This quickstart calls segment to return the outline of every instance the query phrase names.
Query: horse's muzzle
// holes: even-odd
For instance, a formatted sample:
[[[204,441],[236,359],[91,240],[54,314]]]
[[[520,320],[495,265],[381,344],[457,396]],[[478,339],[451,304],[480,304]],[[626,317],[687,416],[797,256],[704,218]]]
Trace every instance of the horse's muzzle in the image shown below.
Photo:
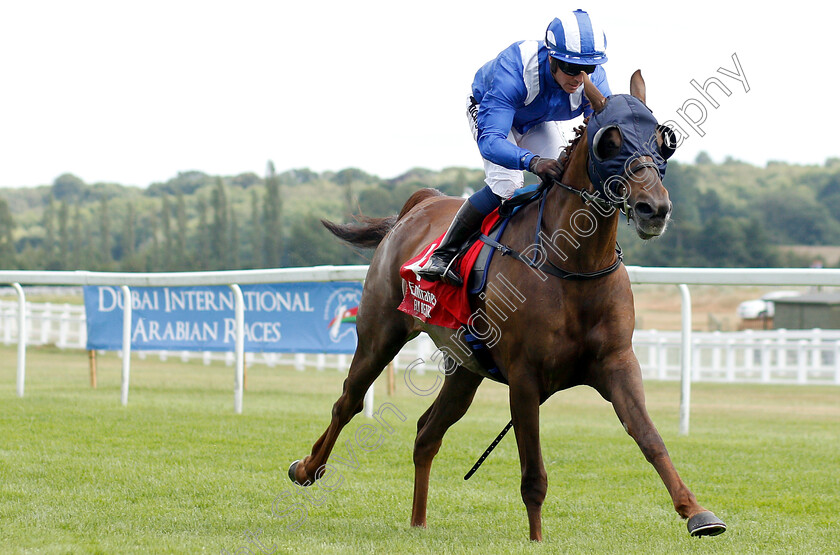
[[[662,235],[665,231],[669,222],[672,205],[670,201],[654,204],[650,202],[642,201],[638,201],[633,207],[634,220],[636,225],[636,231],[640,238],[645,240]]]

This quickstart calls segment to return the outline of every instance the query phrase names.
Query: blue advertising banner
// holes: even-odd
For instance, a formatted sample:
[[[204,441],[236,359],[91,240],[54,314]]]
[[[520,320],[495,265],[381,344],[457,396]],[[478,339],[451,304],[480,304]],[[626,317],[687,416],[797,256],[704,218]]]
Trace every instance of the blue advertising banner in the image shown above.
[[[357,282],[303,282],[297,283],[242,285],[245,311],[245,350],[249,352],[286,352],[353,353],[357,342],[355,320],[363,285]],[[235,346],[234,293],[228,286],[196,286],[192,287],[131,287],[132,318],[131,349],[161,350],[233,351]],[[122,348],[123,316],[123,300],[120,288],[115,286],[84,286],[88,341],[87,348],[93,350],[118,350]]]

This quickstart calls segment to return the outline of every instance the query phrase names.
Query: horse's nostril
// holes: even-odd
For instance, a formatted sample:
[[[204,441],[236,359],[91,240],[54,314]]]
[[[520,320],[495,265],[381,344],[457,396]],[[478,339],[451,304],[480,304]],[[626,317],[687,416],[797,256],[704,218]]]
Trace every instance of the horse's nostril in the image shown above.
[[[651,218],[654,214],[654,210],[652,206],[648,203],[644,202],[638,202],[634,208],[636,213],[641,217],[647,219]]]
[[[636,213],[640,218],[647,219],[666,219],[669,215],[671,208],[670,203],[666,204],[660,204],[655,207],[647,202],[639,202],[635,205],[634,209]]]

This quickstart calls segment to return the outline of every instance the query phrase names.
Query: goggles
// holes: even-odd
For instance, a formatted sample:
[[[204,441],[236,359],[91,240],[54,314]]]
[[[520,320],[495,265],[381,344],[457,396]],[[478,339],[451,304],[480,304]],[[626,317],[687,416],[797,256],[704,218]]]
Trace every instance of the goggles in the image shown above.
[[[555,59],[560,70],[567,75],[575,77],[580,73],[583,72],[588,75],[593,73],[597,67],[597,65],[586,65],[572,64],[556,58]]]

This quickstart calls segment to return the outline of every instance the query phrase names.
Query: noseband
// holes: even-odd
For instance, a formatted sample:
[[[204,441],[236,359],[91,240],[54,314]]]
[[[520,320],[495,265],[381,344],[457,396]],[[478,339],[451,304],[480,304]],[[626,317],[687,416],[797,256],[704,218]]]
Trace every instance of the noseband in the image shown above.
[[[577,189],[566,184],[561,181],[555,180],[547,186],[555,185],[579,196],[587,204],[593,203],[598,205],[602,209],[607,212],[617,209],[626,216],[628,225],[633,221],[633,212],[627,201],[629,195],[625,194],[619,195],[611,192],[607,192],[607,187],[612,183],[616,181],[621,181],[623,188],[626,182],[622,175],[615,179],[609,179],[598,189],[593,193],[583,189]],[[646,161],[636,158],[633,164],[625,173],[625,175],[634,174],[646,168],[648,168],[658,171],[659,167],[656,162],[650,160]]]
[[[638,157],[633,159],[633,163],[622,176],[609,179],[602,187],[604,195],[608,199],[602,199],[601,206],[606,209],[615,208],[624,214],[629,225],[634,218],[633,207],[627,203],[630,193],[625,176],[630,176],[635,174],[646,168],[656,171],[658,176],[660,168],[656,161],[648,160],[642,160]],[[622,190],[620,194],[617,188],[613,189],[612,185],[618,181]]]

